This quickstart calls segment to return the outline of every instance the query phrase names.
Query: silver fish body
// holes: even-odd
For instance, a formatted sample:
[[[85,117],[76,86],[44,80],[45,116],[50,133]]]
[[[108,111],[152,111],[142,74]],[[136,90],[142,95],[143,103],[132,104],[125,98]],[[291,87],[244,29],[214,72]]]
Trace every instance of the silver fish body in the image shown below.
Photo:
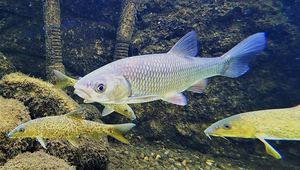
[[[203,58],[195,57],[197,53],[197,40],[195,32],[191,32],[182,37],[178,42],[168,53],[158,54],[153,54],[130,57],[113,62],[98,69],[85,76],[74,85],[76,93],[81,97],[86,99],[103,103],[112,103],[116,104],[133,103],[138,103],[147,102],[160,99],[179,105],[187,105],[186,98],[181,92],[187,90],[199,93],[203,92],[207,84],[206,78],[218,75],[230,77],[237,77],[243,74],[249,70],[248,63],[265,48],[266,40],[265,33],[258,33],[249,37],[231,50],[220,57],[212,58]]]

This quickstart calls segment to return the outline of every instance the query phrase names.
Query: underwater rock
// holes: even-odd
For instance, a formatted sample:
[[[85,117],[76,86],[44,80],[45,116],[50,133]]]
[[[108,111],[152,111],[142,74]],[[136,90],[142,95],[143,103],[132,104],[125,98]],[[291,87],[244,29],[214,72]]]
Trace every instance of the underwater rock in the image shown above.
[[[2,167],[0,167],[0,169],[6,170],[25,169],[46,169],[65,170],[73,170],[77,169],[73,166],[70,166],[68,163],[63,160],[50,155],[45,153],[42,151],[32,152],[26,152],[21,154],[10,160]]]
[[[1,89],[0,90],[0,94],[7,98],[14,98],[20,101],[22,101],[25,105],[29,107],[31,118],[35,118],[53,115],[61,115],[80,108],[80,107],[76,102],[60,89],[56,89],[52,88],[53,85],[40,79],[30,77],[24,74],[20,73],[11,73],[13,74],[6,75],[1,79],[0,84]]]
[[[30,120],[31,120],[30,117],[28,109],[23,103],[17,100],[13,99],[6,99],[0,96],[0,165],[2,165],[9,159],[21,153],[22,153],[22,151],[31,149],[33,146],[33,140],[31,139],[8,139],[7,134],[17,126]]]

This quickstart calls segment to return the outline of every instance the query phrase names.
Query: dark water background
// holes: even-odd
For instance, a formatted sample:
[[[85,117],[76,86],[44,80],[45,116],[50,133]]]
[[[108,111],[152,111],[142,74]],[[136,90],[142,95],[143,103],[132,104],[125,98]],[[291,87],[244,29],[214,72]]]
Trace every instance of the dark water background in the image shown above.
[[[243,163],[230,162],[234,165],[250,169],[280,169],[284,168],[299,169],[300,147],[300,142],[292,141],[270,142],[283,156],[284,160],[275,160],[265,152],[263,144],[259,140],[245,139],[230,139],[214,138],[211,142],[202,131],[213,122],[238,113],[264,109],[293,107],[300,103],[300,2],[296,0],[263,0],[251,1],[179,0],[144,0],[138,5],[135,25],[128,53],[131,56],[145,54],[166,52],[184,35],[193,29],[198,35],[198,56],[205,57],[216,57],[221,55],[248,36],[258,32],[266,32],[267,38],[267,49],[251,63],[252,69],[244,75],[235,79],[223,77],[216,77],[210,78],[208,87],[204,94],[194,94],[190,92],[183,92],[187,97],[188,105],[183,107],[174,105],[161,101],[131,105],[137,116],[137,120],[132,121],[138,125],[130,132],[130,140],[133,145],[149,146],[148,150],[157,146],[172,149],[181,149],[187,152],[197,152],[208,155],[220,162],[238,160]],[[60,0],[60,7],[61,12],[62,50],[63,63],[69,76],[77,77],[82,76],[114,60],[114,48],[116,41],[116,34],[122,9],[122,0]],[[43,14],[43,1],[37,0],[0,0],[0,51],[2,55],[0,66],[0,77],[16,71],[46,80],[46,71],[45,42]],[[117,123],[132,122],[115,113],[100,119],[106,123]],[[83,103],[82,99],[74,95],[69,88],[68,94],[80,103]],[[102,112],[103,107],[98,104],[92,104]],[[110,139],[114,146],[116,141]],[[26,106],[30,109],[30,102]],[[228,169],[223,167],[214,168]],[[185,167],[176,167],[180,169]]]

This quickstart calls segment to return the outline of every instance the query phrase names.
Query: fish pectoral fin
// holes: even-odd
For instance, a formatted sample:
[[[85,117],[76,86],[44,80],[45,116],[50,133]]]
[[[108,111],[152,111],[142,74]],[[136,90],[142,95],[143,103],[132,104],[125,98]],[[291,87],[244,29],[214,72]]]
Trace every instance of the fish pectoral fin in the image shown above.
[[[196,56],[198,52],[197,37],[195,32],[193,31],[191,31],[181,38],[172,48],[168,53],[170,53],[174,54],[178,56],[185,57],[194,57]]]
[[[89,136],[93,139],[99,141],[100,140],[100,136],[99,133],[95,132],[91,133],[89,133],[88,136]]]
[[[264,143],[265,147],[267,153],[271,155],[277,159],[281,159],[283,157],[268,143],[265,139],[265,134],[256,134],[255,136],[261,141]]]
[[[102,112],[102,115],[103,117],[106,116],[115,111],[113,105],[107,104],[103,104],[105,107]]]
[[[183,106],[187,104],[187,102],[186,98],[182,93],[178,92],[173,92],[171,93],[170,93],[166,95],[165,96],[163,99],[164,100],[171,103]]]
[[[70,137],[66,138],[73,146],[78,147],[79,145],[79,138],[76,136],[72,136],[74,137]]]
[[[203,93],[206,88],[208,83],[207,79],[204,79],[197,82],[197,83],[187,89],[189,91],[191,91],[195,93]]]
[[[82,123],[83,120],[82,115],[82,114],[84,110],[83,108],[79,109],[78,109],[68,113],[65,115],[66,117],[74,120],[80,123]]]
[[[86,99],[85,98],[84,103],[94,103],[95,101],[90,100]]]
[[[127,98],[126,102],[131,103],[142,103],[146,101],[150,101],[158,98],[160,96],[158,95],[145,95],[143,96],[132,96]]]
[[[41,145],[42,145],[44,149],[48,149],[46,147],[46,145],[42,137],[38,136],[36,136],[36,138]]]

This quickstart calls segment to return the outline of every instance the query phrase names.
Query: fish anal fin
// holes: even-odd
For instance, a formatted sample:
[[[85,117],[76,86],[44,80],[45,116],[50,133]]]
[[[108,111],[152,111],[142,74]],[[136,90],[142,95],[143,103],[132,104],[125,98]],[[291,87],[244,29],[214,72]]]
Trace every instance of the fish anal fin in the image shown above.
[[[88,136],[89,136],[93,139],[99,141],[100,140],[100,136],[99,133],[95,132],[91,132],[93,133],[89,133]]]
[[[174,104],[183,106],[187,104],[187,102],[186,98],[182,93],[178,92],[174,92],[170,93],[165,96],[164,96],[163,100],[165,100],[166,101]]]
[[[82,116],[82,112],[85,110],[82,108],[80,109],[78,109],[68,113],[65,115],[66,117],[74,120],[80,123],[82,123],[83,119]]]
[[[264,143],[265,147],[267,153],[271,155],[277,159],[281,159],[282,157],[269,143],[265,140],[265,136],[267,135],[261,133],[259,134],[254,135],[261,141]]]
[[[194,57],[196,56],[198,52],[197,37],[195,32],[193,31],[191,31],[181,38],[172,48],[168,53],[170,54],[174,54],[178,56],[185,57]]]
[[[203,93],[206,88],[208,83],[207,79],[204,79],[197,82],[197,83],[187,89],[189,91],[191,91],[195,93]]]
[[[73,146],[78,147],[79,145],[79,140],[78,136],[72,136],[67,138],[66,138]]]
[[[46,145],[42,137],[38,136],[36,136],[36,138],[40,144],[41,144],[44,149],[48,149],[46,147]]]

